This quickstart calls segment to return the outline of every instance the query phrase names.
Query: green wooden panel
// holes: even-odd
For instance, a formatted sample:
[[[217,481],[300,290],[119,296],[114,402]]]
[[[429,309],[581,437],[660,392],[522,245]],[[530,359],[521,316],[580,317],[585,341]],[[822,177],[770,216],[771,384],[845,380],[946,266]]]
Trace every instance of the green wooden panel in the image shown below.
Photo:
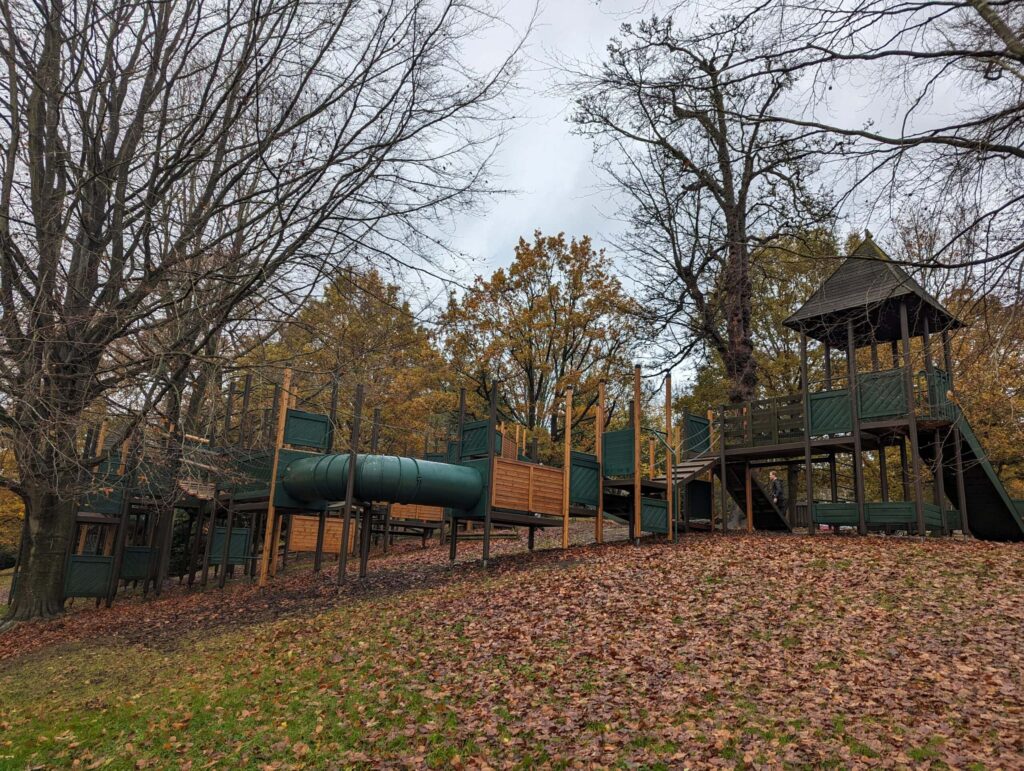
[[[232,527],[228,558],[228,565],[244,565],[248,554],[250,531],[249,527],[241,528]],[[215,527],[210,550],[210,565],[219,565],[222,557],[226,532],[226,527]]]
[[[810,402],[810,427],[812,436],[821,436],[827,434],[840,434],[852,432],[852,424],[851,408],[848,389],[836,390],[811,394],[809,398]]]
[[[855,526],[859,524],[859,518],[856,504],[849,502],[841,502],[839,503],[815,503],[813,507],[815,523],[835,525],[850,525]]]
[[[667,502],[662,499],[645,498],[642,498],[641,509],[641,531],[659,534],[666,534],[668,531],[667,508]]]
[[[888,502],[865,502],[865,517],[868,525],[901,525],[905,526],[916,521],[916,513],[914,501],[892,501]]]
[[[460,512],[460,517],[469,517],[479,519],[484,519],[484,509],[486,501],[490,500],[490,461],[486,458],[480,458],[464,461],[461,465],[476,469],[481,476],[483,484],[483,492],[473,509],[464,512]]]
[[[608,477],[631,476],[634,472],[634,432],[632,428],[615,431],[604,432],[602,439],[602,467],[604,475]]]
[[[284,443],[291,445],[323,451],[327,449],[330,437],[330,425],[329,416],[292,409],[287,409],[284,436]]]
[[[879,372],[869,372],[859,375],[858,386],[858,405],[859,415],[862,420],[873,420],[882,418],[903,416],[908,413],[903,369],[893,369]]]
[[[447,462],[447,454],[443,452],[432,452],[430,453],[425,453],[424,460],[432,462],[436,462],[443,463]]]
[[[124,487],[121,483],[111,488],[97,491],[84,495],[79,502],[79,511],[110,515],[117,515],[121,513],[124,493]]]
[[[933,503],[926,502],[924,505],[925,525],[927,529],[934,530],[940,530],[942,527],[942,514],[939,506]],[[960,529],[960,517],[957,509],[947,508],[945,514],[947,528],[951,530]]]
[[[571,452],[570,499],[571,504],[587,506],[596,508],[598,504],[600,466],[595,455],[581,452]]]
[[[65,578],[65,597],[106,597],[113,568],[113,557],[109,556],[77,555],[72,555],[69,561]]]
[[[468,458],[484,456],[487,454],[487,432],[489,424],[488,420],[466,422],[463,429],[462,458]],[[495,453],[500,456],[502,449],[502,438],[495,428]]]
[[[157,548],[145,546],[126,546],[124,552],[120,573],[120,578],[124,580],[143,580],[149,577],[157,555]]]
[[[689,507],[688,516],[693,519],[710,519],[712,510],[712,483],[701,480],[692,480],[685,485],[685,504]]]
[[[928,385],[929,414],[933,417],[945,419],[953,419],[953,407],[947,395],[951,388],[951,379],[945,371],[937,369],[929,376],[925,375]]]
[[[699,454],[710,449],[710,427],[707,418],[687,413],[684,420],[685,446],[688,453]]]

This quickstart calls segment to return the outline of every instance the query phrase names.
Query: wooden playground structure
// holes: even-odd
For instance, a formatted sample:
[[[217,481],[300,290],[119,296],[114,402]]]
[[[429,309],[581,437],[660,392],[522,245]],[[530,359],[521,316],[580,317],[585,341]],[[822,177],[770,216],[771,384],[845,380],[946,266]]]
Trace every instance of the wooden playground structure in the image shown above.
[[[336,453],[339,393],[334,380],[328,401],[300,409],[291,370],[284,370],[267,406],[255,410],[251,375],[230,384],[222,414],[201,438],[159,426],[154,441],[130,441],[110,450],[79,502],[78,531],[66,566],[65,595],[112,601],[120,587],[130,585],[159,592],[171,573],[171,555],[177,545],[177,575],[189,585],[207,586],[212,569],[221,588],[231,573],[265,584],[297,554],[312,554],[312,570],[321,571],[325,554],[338,556],[337,582],[347,579],[349,557],[358,557],[358,575],[365,576],[374,538],[385,552],[397,537],[448,539],[450,560],[467,534],[482,538],[482,561],[488,564],[495,529],[526,528],[531,551],[538,528],[561,530],[561,548],[569,548],[571,519],[593,519],[593,541],[603,543],[605,520],[625,525],[632,541],[646,534],[673,539],[692,528],[725,532],[737,510],[743,530],[818,532],[821,528],[945,535],[957,531],[990,540],[1024,539],[1023,503],[1008,496],[959,407],[952,375],[951,333],[963,325],[868,238],[785,323],[800,334],[801,386],[797,393],[711,409],[704,415],[674,415],[671,378],[664,378],[664,408],[644,414],[640,366],[634,367],[628,420],[609,425],[603,382],[592,414],[574,412],[573,388],[565,388],[561,465],[542,464],[523,427],[502,421],[499,384],[492,385],[486,416],[469,417],[464,388],[442,441],[418,456],[378,454],[382,414],[373,410],[368,442],[363,432],[364,388],[355,389],[347,451]],[[788,493],[782,507],[773,502],[757,475],[769,467],[782,472]],[[823,379],[814,384],[809,377],[809,342],[822,345]],[[878,500],[868,499],[865,455],[879,468]],[[103,423],[86,437],[86,455],[106,448]],[[852,470],[852,490],[841,496],[838,467],[843,461]],[[582,422],[592,426],[592,451],[577,450]],[[834,371],[835,352],[845,351],[845,372]],[[897,462],[900,482],[895,491],[888,471]],[[937,337],[943,366],[934,358]]]

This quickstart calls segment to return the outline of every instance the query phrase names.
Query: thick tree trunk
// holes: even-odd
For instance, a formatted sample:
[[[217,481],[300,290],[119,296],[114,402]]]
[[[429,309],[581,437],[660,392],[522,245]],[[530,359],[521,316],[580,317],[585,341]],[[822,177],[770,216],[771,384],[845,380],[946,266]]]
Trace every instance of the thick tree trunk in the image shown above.
[[[758,380],[752,333],[752,282],[750,274],[749,259],[745,238],[740,232],[730,238],[725,274],[724,297],[726,316],[727,348],[723,356],[725,369],[730,382],[729,400],[734,403],[748,401],[754,398]]]
[[[75,516],[74,500],[62,500],[41,486],[28,488],[25,504],[25,514],[28,525],[26,532],[27,541],[23,546],[23,562],[19,570],[17,583],[4,625],[30,619],[51,617],[63,613],[65,557],[74,534]]]

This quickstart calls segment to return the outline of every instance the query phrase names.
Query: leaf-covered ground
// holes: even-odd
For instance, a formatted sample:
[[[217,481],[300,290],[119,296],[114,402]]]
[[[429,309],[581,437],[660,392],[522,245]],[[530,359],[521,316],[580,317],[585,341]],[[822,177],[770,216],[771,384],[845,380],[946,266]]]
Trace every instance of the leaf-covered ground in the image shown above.
[[[74,613],[56,623],[22,626],[0,641],[0,766],[154,767],[547,766],[950,766],[960,768],[1024,767],[1024,548],[1018,545],[855,537],[688,536],[679,543],[614,544],[524,555],[520,541],[499,542],[500,557],[486,572],[473,562],[480,544],[466,544],[454,569],[438,546],[374,560],[371,579],[336,592],[328,575],[293,572],[262,593],[245,586],[115,605],[114,609]]]

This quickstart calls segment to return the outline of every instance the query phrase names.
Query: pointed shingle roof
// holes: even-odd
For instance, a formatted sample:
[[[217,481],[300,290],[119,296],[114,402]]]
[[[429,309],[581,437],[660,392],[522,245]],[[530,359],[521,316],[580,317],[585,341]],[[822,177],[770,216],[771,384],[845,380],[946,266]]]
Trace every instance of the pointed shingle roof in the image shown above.
[[[847,340],[847,322],[853,320],[858,345],[900,339],[899,305],[903,301],[907,302],[911,337],[923,334],[923,320],[927,316],[932,332],[960,327],[962,323],[948,311],[913,278],[876,244],[868,231],[865,239],[840,265],[836,270],[785,323],[787,327],[806,332],[811,338],[837,345],[845,345]]]

